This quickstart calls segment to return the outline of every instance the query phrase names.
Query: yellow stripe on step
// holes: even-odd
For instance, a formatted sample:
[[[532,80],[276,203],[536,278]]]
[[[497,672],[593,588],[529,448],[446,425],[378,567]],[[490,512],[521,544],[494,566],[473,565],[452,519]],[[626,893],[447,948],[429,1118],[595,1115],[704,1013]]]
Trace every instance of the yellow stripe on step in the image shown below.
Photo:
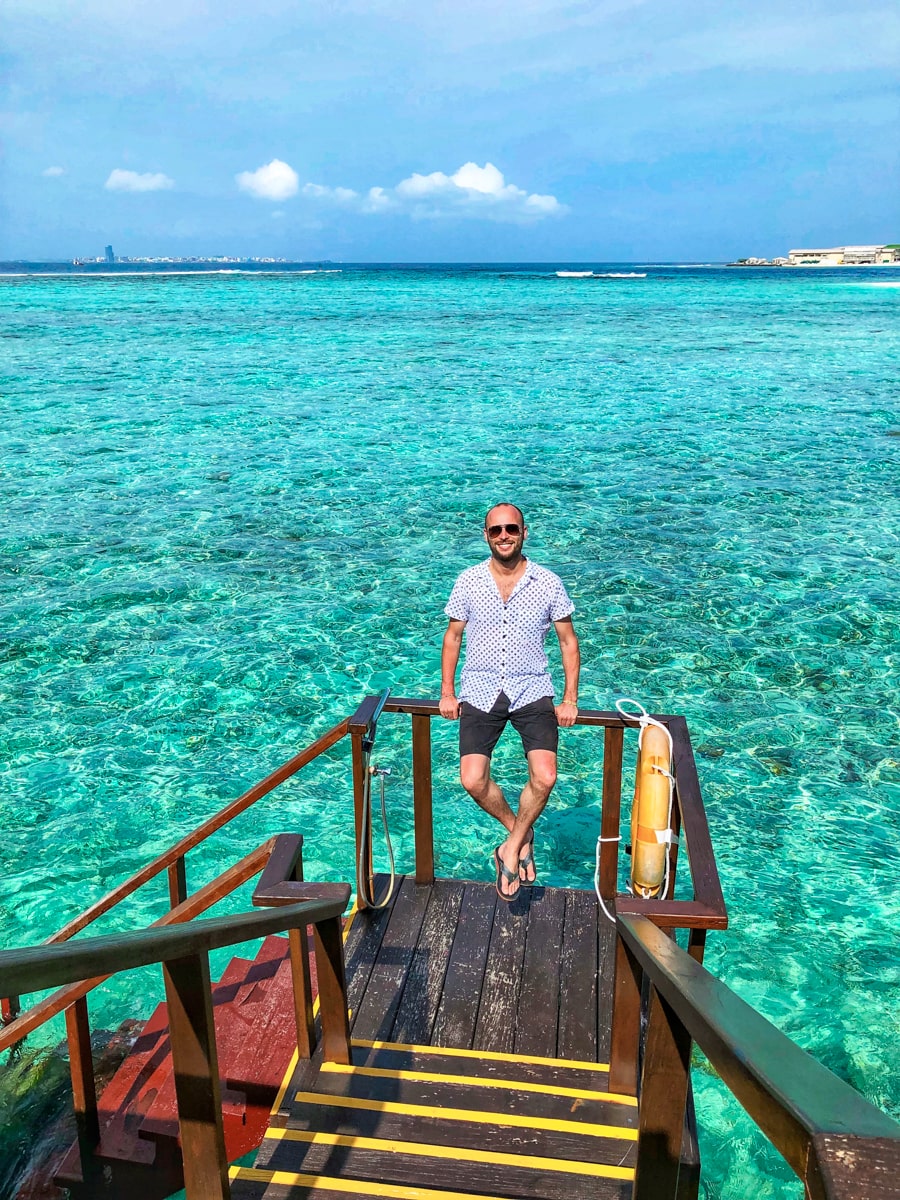
[[[428,1106],[333,1095],[325,1093],[299,1091],[294,1098],[298,1102],[316,1106],[333,1107],[452,1121],[490,1124],[518,1128],[532,1129],[630,1141],[637,1141],[637,1130],[618,1126],[585,1123],[576,1121],[474,1110]]]
[[[496,1052],[382,1041],[372,1041],[361,1039],[352,1039],[352,1045],[377,1050],[392,1050],[477,1059],[490,1062],[522,1063],[552,1067],[559,1067],[600,1072],[608,1072],[609,1064],[508,1053]]]
[[[280,1109],[286,1093],[299,1061],[298,1051],[295,1049],[292,1055],[281,1084],[270,1111],[270,1117],[275,1115]],[[342,940],[345,944],[354,919],[359,911],[355,901],[345,921],[342,933]],[[313,1001],[312,1015],[314,1019],[318,1015],[319,1007],[319,998],[317,994]]]
[[[586,1090],[500,1078],[488,1078],[425,1072],[351,1066],[323,1061],[320,1072],[350,1074],[366,1077],[402,1080],[427,1083],[446,1083],[475,1088],[490,1088],[542,1094],[548,1094],[587,1100],[609,1101],[637,1108],[637,1100],[633,1097],[602,1091]]]
[[[389,1198],[389,1200],[503,1200],[499,1197],[468,1192],[464,1193],[354,1179],[337,1179],[332,1177],[281,1171],[273,1171],[244,1167],[232,1167],[229,1172],[230,1179],[284,1186],[315,1188],[325,1191],[349,1193],[356,1197],[362,1194]]]
[[[633,1168],[529,1155],[521,1155],[453,1146],[444,1146],[422,1143],[282,1128],[270,1128],[265,1135],[266,1140],[277,1140],[430,1158],[543,1171],[626,1180],[633,1180],[635,1172]]]

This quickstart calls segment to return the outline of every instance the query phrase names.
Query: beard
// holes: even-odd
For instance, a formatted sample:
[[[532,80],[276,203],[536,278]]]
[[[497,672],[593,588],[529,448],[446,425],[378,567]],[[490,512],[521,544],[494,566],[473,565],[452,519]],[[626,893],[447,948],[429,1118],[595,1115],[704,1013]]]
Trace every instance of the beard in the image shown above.
[[[510,548],[501,549],[496,543],[490,543],[491,556],[495,561],[504,566],[516,565],[522,558],[523,540],[516,540]]]

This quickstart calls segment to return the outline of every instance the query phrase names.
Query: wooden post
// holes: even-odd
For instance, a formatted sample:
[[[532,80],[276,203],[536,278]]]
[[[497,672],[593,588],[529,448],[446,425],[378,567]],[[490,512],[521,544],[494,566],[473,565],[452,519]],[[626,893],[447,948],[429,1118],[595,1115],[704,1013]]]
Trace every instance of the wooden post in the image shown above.
[[[642,970],[621,937],[617,935],[610,1055],[609,1085],[610,1091],[631,1096],[637,1096],[641,1006]]]
[[[96,1170],[95,1152],[100,1140],[100,1128],[90,1034],[88,1007],[86,998],[82,997],[65,1010],[66,1026],[71,1078],[77,1134],[82,1173],[86,1182],[92,1178]]]
[[[224,1139],[220,1085],[213,1015],[208,955],[200,953],[162,963],[168,1009],[170,1038],[184,1167],[186,1200],[229,1200],[228,1168]]]
[[[676,874],[681,830],[681,817],[676,784],[673,800],[670,828],[674,836],[670,842],[667,850],[668,858],[669,884],[667,899],[674,899],[675,893]]]
[[[618,860],[619,843],[614,840],[620,834],[621,789],[624,729],[620,727],[606,727],[604,734],[604,748],[601,823],[601,838],[608,839],[601,842],[599,885],[600,893],[608,905],[614,900],[617,890]]]
[[[315,1047],[315,1033],[312,990],[309,961],[308,926],[288,930],[298,1053],[299,1059],[309,1059]],[[292,881],[303,882],[302,847],[291,875]]]
[[[187,900],[186,867],[184,854],[167,868],[170,908],[174,908]]]
[[[691,1038],[672,1009],[652,986],[642,1076],[636,1170],[632,1200],[674,1200],[677,1192],[690,1064]]]
[[[341,917],[336,917],[317,923],[314,927],[314,937],[323,1045],[323,1056],[325,1061],[347,1064],[351,1063],[350,1035],[344,961]]]
[[[413,715],[411,719],[412,727],[412,744],[416,875],[416,884],[432,884],[434,880],[434,854],[432,792],[431,723],[430,716]]]
[[[15,1020],[19,1014],[20,1010],[20,1001],[18,996],[0,998],[0,1026],[5,1026]]]
[[[363,807],[365,783],[365,767],[362,746],[364,730],[355,730],[351,731],[353,785],[355,820],[355,851],[354,872],[358,879],[363,832]],[[362,876],[371,889],[372,864],[371,826],[366,844],[362,849]],[[357,885],[357,907],[361,911],[369,907],[360,895]]]
[[[691,928],[689,932],[688,947],[688,952],[697,962],[702,964],[703,960],[707,934],[707,930],[703,928]]]

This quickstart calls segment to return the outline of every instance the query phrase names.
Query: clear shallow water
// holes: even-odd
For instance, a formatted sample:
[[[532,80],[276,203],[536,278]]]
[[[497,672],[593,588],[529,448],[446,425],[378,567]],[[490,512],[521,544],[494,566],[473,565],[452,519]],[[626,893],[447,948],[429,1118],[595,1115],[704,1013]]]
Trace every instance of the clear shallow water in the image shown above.
[[[0,919],[3,945],[32,944],[355,707],[362,695],[389,684],[397,694],[436,695],[443,604],[455,574],[483,553],[478,527],[487,504],[507,496],[526,509],[533,558],[561,572],[575,601],[584,662],[582,703],[607,708],[622,694],[689,717],[733,928],[711,939],[706,963],[829,1067],[900,1117],[900,1020],[896,1010],[900,780],[897,689],[900,300],[900,272],[740,272],[649,268],[646,279],[560,279],[537,270],[348,270],[332,275],[254,274],[0,279],[2,630],[0,673]],[[340,747],[188,860],[192,886],[273,831],[298,828],[308,835],[307,877],[352,877],[352,847],[346,752]],[[800,1194],[788,1171],[711,1077],[697,1073],[707,1195],[732,1199]],[[542,880],[588,887],[598,820],[597,735],[582,729],[564,739],[561,781],[537,844]],[[454,728],[434,726],[438,870],[487,878],[492,831],[455,785]],[[396,767],[389,792],[401,866],[411,864],[410,773],[402,718],[380,728],[378,756]],[[98,1022],[148,1011],[132,981],[120,982],[93,1004]],[[138,896],[113,925],[139,924],[159,915],[162,886]],[[514,789],[520,761],[510,746],[499,756],[501,778]]]

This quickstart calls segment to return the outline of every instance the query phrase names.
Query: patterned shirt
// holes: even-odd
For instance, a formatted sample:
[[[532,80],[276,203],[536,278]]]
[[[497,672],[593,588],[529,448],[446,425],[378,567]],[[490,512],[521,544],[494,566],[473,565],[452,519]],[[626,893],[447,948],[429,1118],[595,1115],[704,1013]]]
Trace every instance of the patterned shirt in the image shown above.
[[[491,571],[488,559],[462,572],[456,581],[444,611],[449,618],[466,622],[466,650],[458,697],[484,712],[490,711],[502,691],[509,697],[511,711],[555,693],[543,645],[551,624],[569,616],[575,609],[558,576],[527,559],[524,574],[504,604]]]

